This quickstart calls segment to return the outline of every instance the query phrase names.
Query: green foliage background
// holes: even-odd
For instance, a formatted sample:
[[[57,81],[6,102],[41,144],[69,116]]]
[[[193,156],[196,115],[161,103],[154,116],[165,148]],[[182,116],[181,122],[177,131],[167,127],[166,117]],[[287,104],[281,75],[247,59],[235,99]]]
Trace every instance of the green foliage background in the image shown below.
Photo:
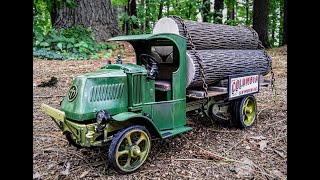
[[[110,57],[112,51],[115,47],[104,43],[100,44],[95,43],[92,32],[90,27],[82,27],[78,26],[65,29],[59,31],[52,28],[52,23],[50,17],[50,13],[56,8],[58,9],[64,3],[70,8],[76,8],[77,4],[75,0],[33,0],[33,44],[34,56],[39,58],[50,59],[98,59]],[[117,12],[119,28],[128,34],[140,34],[151,33],[154,26],[158,19],[165,16],[174,15],[182,16],[182,18],[197,21],[202,21],[199,15],[202,14],[205,3],[209,3],[209,1],[197,0],[136,0],[136,7],[137,15],[128,16],[128,0],[111,0],[112,5]],[[224,10],[215,12],[213,8],[214,5],[210,2],[211,9],[207,17],[211,23],[221,23],[231,25],[235,25],[252,26],[253,20],[253,0],[224,0]],[[283,22],[283,8],[284,0],[269,0],[269,43],[271,47],[282,46]],[[234,19],[231,19],[226,13],[234,11]],[[161,1],[163,5],[161,17],[159,17],[160,5]],[[219,17],[213,18],[217,14],[223,14],[223,20]]]

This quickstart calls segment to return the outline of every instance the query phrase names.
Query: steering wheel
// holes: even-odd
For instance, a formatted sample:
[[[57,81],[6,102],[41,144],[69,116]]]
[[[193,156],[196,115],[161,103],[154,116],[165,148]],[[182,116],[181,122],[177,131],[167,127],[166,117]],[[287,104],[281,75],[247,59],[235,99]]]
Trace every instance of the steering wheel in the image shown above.
[[[147,67],[151,67],[152,65],[152,63],[156,63],[157,67],[159,64],[156,59],[152,56],[147,54],[142,54],[139,56],[139,60],[140,59],[142,64],[147,68]],[[151,64],[150,62],[151,60]]]

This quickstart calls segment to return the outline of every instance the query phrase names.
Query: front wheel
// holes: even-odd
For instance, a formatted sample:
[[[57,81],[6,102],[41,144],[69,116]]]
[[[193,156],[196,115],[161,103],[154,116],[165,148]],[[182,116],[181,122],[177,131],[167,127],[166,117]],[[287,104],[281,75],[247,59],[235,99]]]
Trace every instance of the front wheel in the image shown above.
[[[254,123],[256,119],[257,105],[255,97],[251,95],[250,95],[243,98],[236,100],[232,101],[231,105],[232,107],[232,111],[231,115],[234,122],[239,128],[247,128],[251,127]]]
[[[109,150],[108,157],[110,165],[118,172],[122,174],[132,173],[139,169],[145,161],[149,153],[151,145],[151,140],[150,135],[148,131],[145,127],[136,125],[137,126],[132,126],[124,129],[118,132],[113,139],[110,145]]]

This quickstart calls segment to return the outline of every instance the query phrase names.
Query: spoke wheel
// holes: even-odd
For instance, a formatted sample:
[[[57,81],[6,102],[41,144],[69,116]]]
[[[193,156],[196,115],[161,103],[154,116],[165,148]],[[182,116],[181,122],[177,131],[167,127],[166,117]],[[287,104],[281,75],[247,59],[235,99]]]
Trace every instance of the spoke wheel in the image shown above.
[[[150,135],[148,131],[145,127],[141,126],[132,126],[122,130],[117,133],[110,144],[108,156],[110,165],[118,172],[122,174],[126,174],[131,173],[137,170],[145,161],[149,153],[151,145]]]
[[[251,127],[254,123],[256,119],[257,105],[254,96],[250,95],[238,100],[236,100],[232,103],[233,109],[232,107],[233,111],[232,113],[233,119],[238,126],[238,127],[243,128],[247,128]]]

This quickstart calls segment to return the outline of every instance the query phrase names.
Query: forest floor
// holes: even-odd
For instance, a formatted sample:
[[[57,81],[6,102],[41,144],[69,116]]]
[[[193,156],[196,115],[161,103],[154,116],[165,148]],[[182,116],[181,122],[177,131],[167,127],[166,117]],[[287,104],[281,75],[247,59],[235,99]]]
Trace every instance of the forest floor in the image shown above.
[[[45,103],[56,108],[69,88],[75,76],[98,69],[106,64],[106,60],[71,61],[33,59],[33,175],[34,179],[128,179],[258,179],[287,179],[287,51],[286,47],[268,49],[268,54],[272,57],[276,83],[276,95],[275,99],[270,87],[260,89],[260,93],[255,95],[258,103],[258,115],[256,124],[249,129],[243,130],[222,126],[205,117],[188,116],[188,125],[192,127],[192,131],[163,140],[152,140],[152,149],[145,163],[138,172],[128,175],[121,175],[114,171],[107,163],[107,148],[79,149],[68,145],[66,138],[61,133],[49,116],[41,111],[40,104]],[[36,87],[42,82],[47,81],[53,76],[57,78],[58,82],[55,87]],[[134,60],[134,54],[132,49],[126,51],[125,59]],[[214,161],[216,155],[226,157],[230,161]]]

